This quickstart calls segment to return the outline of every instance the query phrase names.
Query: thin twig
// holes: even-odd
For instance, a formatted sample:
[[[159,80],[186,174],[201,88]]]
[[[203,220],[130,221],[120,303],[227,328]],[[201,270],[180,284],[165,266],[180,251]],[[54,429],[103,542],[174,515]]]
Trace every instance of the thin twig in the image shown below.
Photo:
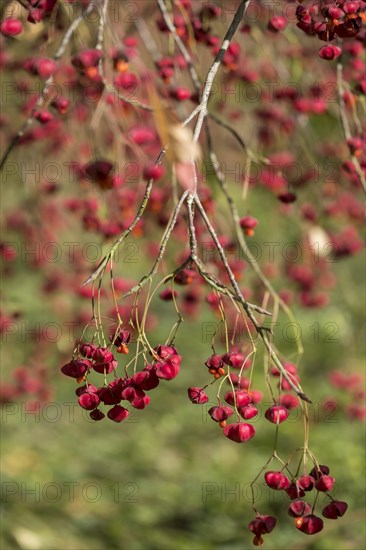
[[[208,112],[208,118],[212,119],[215,123],[229,131],[233,136],[239,144],[244,151],[248,150],[248,148],[246,144],[242,138],[239,134],[234,128],[224,121],[223,121],[214,114],[210,112]]]
[[[176,207],[173,212],[171,217],[166,227],[165,231],[161,240],[159,251],[156,259],[149,273],[141,279],[141,281],[121,297],[124,298],[140,290],[156,273],[158,269],[160,263],[164,255],[168,241],[169,241],[171,234],[176,224],[177,220],[179,214],[183,204],[187,197],[189,191],[186,191],[181,197]]]
[[[101,261],[98,267],[94,272],[81,286],[85,286],[96,280],[103,272],[107,265],[110,259],[114,254],[117,249],[127,236],[129,235],[140,220],[145,210],[149,200],[151,191],[154,183],[154,179],[150,179],[147,183],[144,196],[139,208],[133,220],[129,226],[120,236],[114,243],[108,253]],[[162,149],[155,163],[156,166],[160,165],[162,160],[166,153],[166,149]]]
[[[303,400],[311,403],[311,400],[303,392],[300,386],[295,384],[283,366],[267,336],[267,332],[271,332],[267,327],[260,326],[243,295],[240,289],[228,262],[224,251],[213,227],[198,197],[195,195],[195,202],[219,253],[222,262],[228,275],[235,292],[240,302],[259,335],[263,341],[271,359],[276,366],[298,396]]]
[[[216,56],[211,66],[207,75],[202,93],[200,104],[194,112],[197,110],[198,118],[194,131],[194,140],[197,141],[201,132],[203,121],[207,114],[207,106],[216,74],[220,66],[224,56],[238,27],[242,20],[246,10],[249,0],[242,0],[235,14],[222,43],[221,47]]]

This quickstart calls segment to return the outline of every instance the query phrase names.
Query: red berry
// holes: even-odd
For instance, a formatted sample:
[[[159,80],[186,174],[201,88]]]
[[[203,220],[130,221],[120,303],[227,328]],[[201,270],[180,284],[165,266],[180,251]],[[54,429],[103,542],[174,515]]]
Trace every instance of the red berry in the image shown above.
[[[280,404],[284,406],[288,409],[291,410],[289,409],[297,408],[299,405],[299,400],[296,396],[289,394],[284,394],[280,396]]]
[[[170,288],[166,288],[160,292],[159,297],[164,301],[171,301],[178,296],[178,292],[174,290],[173,292]]]
[[[254,218],[250,216],[243,217],[245,218],[240,219],[240,225],[246,235],[251,236],[255,235],[254,234],[254,230],[258,223],[258,221]]]
[[[154,142],[157,137],[155,131],[147,127],[141,126],[137,126],[129,131],[129,137],[135,144],[140,145],[145,145]]]
[[[342,5],[342,9],[347,15],[352,14],[357,12],[359,8],[359,6],[358,2],[352,1],[347,1]]]
[[[188,388],[188,395],[191,402],[195,404],[203,404],[208,402],[209,398],[202,388],[196,387],[192,387]]]
[[[327,475],[321,475],[319,479],[316,481],[316,485],[315,485],[318,491],[326,492],[331,491],[333,487],[335,482],[335,478],[331,476]]]
[[[293,364],[288,362],[283,364],[284,369],[290,374],[294,376],[297,375],[297,369],[296,365]],[[277,367],[272,367],[271,372],[272,375],[275,376],[279,377],[280,376],[280,372]]]
[[[149,390],[153,389],[159,385],[160,381],[156,373],[156,368],[151,365],[146,365],[145,369],[135,374],[132,378],[134,385],[145,391],[149,391]]]
[[[95,352],[93,358],[94,362],[93,365],[93,369],[97,372],[101,374],[108,374],[117,368],[118,364],[114,359],[114,355],[108,348],[104,348],[98,347]]]
[[[223,367],[224,365],[224,363],[221,355],[218,355],[214,354],[209,357],[206,362],[205,365],[210,369],[218,370],[218,369]]]
[[[274,528],[276,524],[276,518],[271,516],[265,515],[258,515],[257,518],[249,523],[249,530],[253,533],[258,537],[262,536],[261,535],[270,533]]]
[[[90,416],[93,420],[98,421],[102,420],[105,416],[103,412],[98,409],[94,409],[90,414]]]
[[[9,37],[15,36],[19,34],[23,31],[23,26],[21,21],[17,19],[9,17],[9,18],[4,19],[1,23],[0,27],[0,31],[4,36]]]
[[[66,113],[70,105],[70,100],[64,97],[59,97],[54,100],[51,104],[58,112],[58,113],[62,114],[62,115]]]
[[[53,60],[49,58],[38,58],[34,60],[33,67],[34,72],[39,75],[42,79],[46,80],[52,75],[53,75],[57,68],[57,63]]]
[[[139,410],[146,408],[146,407],[150,402],[151,398],[147,395],[144,395],[140,397],[137,397],[133,400],[131,401],[131,405],[135,408]]]
[[[235,392],[228,392],[225,396],[225,401],[230,405],[239,407],[243,407],[249,404],[252,400],[249,394],[244,390],[235,390]]]
[[[322,515],[328,519],[338,519],[338,517],[342,517],[345,513],[347,510],[348,506],[346,502],[338,501],[333,501],[326,506],[325,506],[322,512]]]
[[[253,403],[259,403],[263,398],[263,392],[259,390],[251,390],[248,392],[251,398]]]
[[[159,358],[164,359],[168,359],[173,356],[178,356],[181,360],[181,356],[179,356],[177,351],[175,347],[172,345],[160,345],[153,349],[156,353]]]
[[[97,348],[98,347],[93,344],[92,344],[84,343],[86,344],[81,344],[79,347],[79,352],[85,357],[89,359],[92,359]]]
[[[119,88],[123,89],[124,90],[128,90],[131,95],[135,90],[137,90],[138,85],[138,81],[137,77],[133,74],[128,72],[123,72],[119,74],[118,74],[114,80],[115,85]]]
[[[129,380],[125,381],[126,385],[123,389],[121,393],[122,400],[123,399],[131,402],[137,399],[144,397],[145,394],[144,391],[139,388],[135,387],[133,384],[132,379],[127,379]]]
[[[298,497],[303,497],[305,496],[305,492],[298,487],[297,484],[297,483],[292,482],[288,488],[287,487],[286,491],[291,500],[294,500],[300,498]]]
[[[108,418],[116,422],[121,422],[126,419],[129,415],[129,410],[119,405],[116,405],[110,409],[107,414]]]
[[[82,387],[77,388],[75,392],[78,397],[85,393],[95,393],[97,392],[97,388],[93,385],[91,384],[87,384],[89,385],[80,386]]]
[[[251,439],[255,434],[255,428],[250,424],[239,422],[241,423],[235,423],[227,425],[224,429],[224,435],[233,441],[238,443],[245,442]]]
[[[241,407],[238,408],[238,413],[239,411],[240,416],[246,420],[250,420],[250,419],[255,417],[258,413],[258,411],[256,407],[251,403],[248,404],[248,405]]]
[[[272,31],[273,32],[277,32],[281,31],[285,29],[287,25],[287,21],[285,17],[281,16],[273,16],[269,21],[268,25],[268,29]]]
[[[148,180],[153,180],[155,181],[162,178],[164,176],[165,172],[164,166],[160,165],[149,165],[144,168],[143,172],[143,176],[145,180],[150,181]]]
[[[328,15],[330,19],[339,19],[344,16],[344,11],[335,5],[331,5],[327,10]]]
[[[234,373],[230,373],[229,377],[234,387],[242,389],[248,389],[250,385],[250,383],[249,379],[243,376],[239,377],[240,376]],[[252,400],[254,402],[253,397]]]
[[[349,148],[350,152],[356,156],[358,156],[363,153],[362,152],[364,148],[364,142],[362,138],[356,136],[347,139],[347,144]]]
[[[330,471],[329,467],[325,465],[319,465],[319,467],[315,467],[310,471],[310,475],[316,479],[317,480],[319,479],[321,475],[328,475]]]
[[[324,524],[322,519],[317,516],[310,514],[297,519],[295,522],[296,527],[301,531],[306,534],[310,535],[315,534],[319,532],[323,529]]]
[[[222,359],[225,364],[231,366],[235,368],[241,368],[243,365],[245,359],[243,354],[239,352],[229,352],[222,356]]]
[[[310,491],[314,488],[315,484],[315,480],[312,476],[308,475],[305,475],[299,478],[297,483],[299,488],[300,489],[304,491]]]
[[[306,502],[302,500],[298,499],[291,502],[288,510],[288,514],[293,517],[300,517],[306,515],[308,515],[311,510],[311,506]]]
[[[130,340],[131,336],[131,335],[130,331],[126,330],[117,329],[115,332],[110,335],[110,341],[113,342],[116,347],[119,347],[125,344],[128,344]]]
[[[326,45],[319,49],[319,57],[326,60],[333,60],[337,58],[341,55],[342,51],[338,46],[330,45]]]
[[[120,388],[116,388],[113,384],[114,383],[110,383],[108,386],[100,388],[97,389],[97,393],[100,399],[104,404],[109,405],[114,405],[120,403],[121,399],[122,399],[121,394]]]
[[[71,62],[73,66],[79,70],[84,71],[91,67],[96,67],[103,56],[102,51],[97,49],[87,49],[79,52],[71,58]]]
[[[167,380],[171,380],[175,378],[178,374],[180,370],[180,366],[181,356],[172,356],[168,361],[162,362],[157,363],[156,367],[156,374],[158,378]]]
[[[192,94],[191,91],[186,88],[182,87],[177,87],[179,88],[176,88],[170,92],[171,97],[179,101],[183,101],[191,98]]]
[[[271,488],[275,490],[282,490],[286,489],[290,486],[290,482],[288,478],[281,472],[268,471],[270,472],[266,472],[265,477],[266,484]]]
[[[100,402],[99,396],[94,393],[88,392],[86,392],[79,396],[78,402],[81,407],[86,410],[92,410],[97,408]]]
[[[275,424],[279,424],[283,422],[288,418],[289,414],[288,409],[285,407],[281,405],[274,405],[267,409],[265,413],[265,418],[269,421]]]
[[[232,408],[228,406],[216,406],[209,409],[208,413],[215,422],[222,422],[229,418],[234,412]]]
[[[296,197],[297,198],[295,194],[291,192],[283,192],[285,193],[281,193],[278,195],[278,199],[285,204],[290,204],[296,201]]]
[[[70,377],[78,379],[83,377],[88,370],[92,366],[88,360],[76,359],[78,360],[73,360],[68,363],[61,368],[62,373]]]
[[[34,116],[41,124],[45,124],[49,122],[53,119],[53,115],[48,111],[47,110],[43,110],[41,111],[37,111],[34,115]]]

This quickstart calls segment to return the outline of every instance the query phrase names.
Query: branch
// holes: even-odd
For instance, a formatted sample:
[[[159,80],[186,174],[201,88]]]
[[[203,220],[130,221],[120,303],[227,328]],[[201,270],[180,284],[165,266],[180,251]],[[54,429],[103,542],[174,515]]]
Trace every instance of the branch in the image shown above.
[[[201,203],[197,195],[197,181],[195,183],[195,192],[190,194],[187,201],[189,220],[189,229],[191,256],[201,275],[210,285],[223,294],[229,295],[242,304],[248,316],[256,328],[272,358],[282,374],[299,397],[304,400],[310,402],[309,398],[302,392],[301,388],[295,385],[282,365],[271,345],[266,334],[266,327],[260,326],[252,313],[252,309],[262,314],[271,315],[268,311],[247,302],[242,294],[229,265],[224,251]],[[233,293],[212,275],[205,271],[197,255],[197,245],[195,233],[193,202],[197,205],[219,253],[235,292]],[[208,113],[207,106],[215,76],[223,57],[238,26],[245,12],[248,0],[241,3],[227,32],[221,48],[216,57],[208,73],[199,105],[184,122],[184,125],[188,124],[195,115],[199,113],[199,117],[194,130],[194,143],[198,141],[202,128],[203,121]],[[211,161],[229,204],[234,220],[238,238],[242,248],[250,259],[256,272],[273,295],[277,296],[282,306],[291,315],[289,308],[278,295],[253,258],[247,246],[240,227],[239,218],[235,203],[228,192],[225,181],[219,169],[217,158],[212,149],[212,142],[209,128],[206,122],[207,139]],[[187,63],[196,92],[200,92],[200,81],[187,49],[181,40],[162,0],[158,0],[159,7],[166,23],[173,35],[174,39]],[[246,150],[246,145],[237,133],[228,125],[219,120],[215,115],[210,115],[213,120],[230,131],[240,144],[242,148]],[[196,180],[196,171],[194,170]]]
[[[194,139],[197,141],[202,128],[203,121],[207,114],[207,106],[216,74],[219,68],[223,58],[238,27],[241,22],[247,7],[249,0],[242,0],[237,10],[226,34],[220,49],[215,58],[207,75],[200,103],[196,109],[190,114],[190,121],[197,114],[199,114],[194,133]]]
[[[238,132],[227,123],[216,116],[215,114],[208,112],[207,116],[215,122],[215,123],[229,131],[233,136],[239,144],[244,151],[248,151],[248,148],[244,141],[241,137]]]
[[[205,279],[207,283],[220,293],[228,296],[237,302],[241,303],[241,299],[237,296],[228,288],[215,276],[204,269],[203,264],[198,257],[195,262],[201,276]],[[261,307],[251,303],[247,302],[249,308],[263,315],[272,316],[272,313]]]
[[[194,200],[198,208],[218,251],[226,271],[239,301],[243,307],[249,318],[255,327],[257,332],[261,338],[268,352],[271,359],[278,368],[283,376],[288,382],[297,395],[303,400],[310,403],[311,401],[302,390],[300,386],[295,384],[283,366],[267,336],[267,332],[271,332],[271,330],[264,326],[260,326],[251,309],[248,303],[245,299],[240,289],[233,273],[229,265],[224,251],[213,227],[198,197],[195,195]]]
[[[187,197],[189,192],[187,190],[181,197],[166,227],[165,231],[161,240],[159,251],[156,259],[149,273],[141,279],[141,281],[121,297],[124,298],[136,292],[142,288],[151,278],[157,271],[160,263],[164,255],[167,244],[170,238],[172,232],[176,224],[179,213],[183,204]]]
[[[150,195],[152,187],[153,187],[154,179],[150,179],[147,184],[145,189],[145,193],[141,204],[136,214],[134,219],[129,226],[120,236],[115,242],[112,246],[107,255],[103,258],[98,267],[94,272],[81,286],[85,286],[96,280],[103,272],[109,261],[113,256],[115,252],[119,246],[123,241],[131,232],[140,220],[146,208]],[[155,165],[160,165],[166,153],[166,149],[165,148],[160,151],[158,158],[156,160]]]
[[[109,4],[109,0],[104,0],[103,7],[100,18],[99,22],[98,31],[97,43],[96,48],[97,50],[101,50],[103,49],[104,39],[104,32]],[[102,60],[100,60],[100,64],[102,67]]]
[[[210,221],[205,210],[200,201],[197,195],[195,195],[194,200],[197,207],[203,219],[220,256],[222,262],[229,277],[231,283],[235,292],[246,312],[256,329],[259,334],[261,328],[252,313],[245,298],[244,298],[234,275],[231,269],[227,259],[223,248],[220,242],[215,230]]]
[[[192,61],[191,56],[185,45],[178,34],[175,25],[168,12],[164,0],[157,0],[161,12],[164,20],[168,28],[172,34],[179,49],[187,64],[188,68],[195,90],[199,97],[201,97],[201,82],[196,69]],[[217,123],[217,124],[226,129],[233,135],[243,149],[246,150],[246,146],[243,140],[235,129],[233,129],[230,125],[218,118],[215,114],[208,112],[207,116]],[[206,124],[206,131],[209,132],[208,126]]]
[[[262,271],[256,259],[251,252],[244,237],[242,229],[240,225],[240,217],[234,200],[230,194],[224,176],[221,171],[219,165],[215,152],[213,151],[210,133],[207,133],[207,139],[210,159],[212,163],[216,177],[227,201],[234,224],[236,236],[240,247],[258,277],[273,297],[275,297],[278,302],[291,321],[296,321],[290,308],[279,295],[274,288],[269,280]],[[300,339],[298,342],[298,351],[300,355],[303,353],[303,349],[301,341]]]

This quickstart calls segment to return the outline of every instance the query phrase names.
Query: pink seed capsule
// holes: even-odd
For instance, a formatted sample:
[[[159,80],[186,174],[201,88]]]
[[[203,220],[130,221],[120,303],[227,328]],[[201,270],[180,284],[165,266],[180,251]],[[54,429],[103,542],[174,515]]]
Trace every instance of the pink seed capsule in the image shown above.
[[[331,45],[327,45],[320,48],[320,49],[318,53],[320,58],[327,60],[333,60],[337,58],[341,55],[342,51],[338,46]]]
[[[250,424],[239,422],[240,423],[235,423],[227,425],[224,429],[224,435],[233,441],[240,443],[245,442],[251,439],[255,434],[255,428]]]
[[[7,37],[11,37],[19,35],[23,30],[23,25],[21,21],[17,19],[10,17],[3,20],[0,25],[0,31],[3,35]]]
[[[279,424],[283,422],[288,418],[289,414],[288,409],[285,407],[281,405],[272,405],[265,413],[265,418],[269,421],[275,424]]]

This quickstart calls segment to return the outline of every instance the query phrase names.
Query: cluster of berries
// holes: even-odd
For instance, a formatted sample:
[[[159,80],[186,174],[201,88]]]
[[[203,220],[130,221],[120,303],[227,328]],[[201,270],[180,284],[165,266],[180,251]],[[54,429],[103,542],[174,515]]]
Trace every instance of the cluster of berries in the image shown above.
[[[224,435],[231,440],[239,443],[246,442],[256,434],[254,426],[246,422],[256,417],[258,413],[257,404],[264,398],[261,391],[251,389],[250,379],[241,375],[242,369],[248,369],[251,365],[251,360],[239,351],[231,351],[222,355],[214,354],[207,359],[206,363],[209,373],[213,375],[215,381],[225,376],[233,389],[225,394],[224,400],[228,405],[223,405],[219,402],[217,406],[210,408],[208,412],[209,416],[223,428]],[[299,406],[299,401],[297,397],[289,393],[280,395],[279,403],[275,403],[265,410],[264,416],[270,422],[277,425],[283,422],[288,418],[290,410]],[[205,391],[208,385],[204,387],[188,387],[188,397],[192,403],[203,405],[209,401],[209,397]],[[299,382],[296,366],[291,363],[286,363],[284,367],[294,382]],[[281,379],[279,385],[282,390],[292,390],[291,386],[287,380]],[[271,369],[271,374],[277,378],[281,375],[276,367]],[[227,425],[227,421],[236,412],[237,421]],[[228,367],[240,370],[239,374],[229,372]]]
[[[323,529],[324,523],[322,518],[314,514],[315,505],[318,499],[319,493],[326,494],[330,502],[323,508],[322,512],[323,518],[336,520],[344,515],[348,506],[346,502],[335,500],[328,494],[333,488],[335,482],[335,478],[329,475],[330,469],[325,465],[317,465],[310,471],[309,475],[304,475],[299,478],[292,481],[281,471],[268,471],[265,475],[265,481],[268,487],[277,491],[285,491],[288,495],[291,501],[288,510],[288,514],[294,518],[295,526],[297,529],[306,534],[311,535],[318,533]],[[255,535],[252,543],[256,546],[263,546],[263,541],[262,536],[271,532],[274,528],[277,521],[275,517],[267,515],[261,515],[257,512],[257,517],[249,523],[249,530]],[[305,494],[316,490],[313,507],[304,500]]]
[[[310,36],[317,35],[320,40],[328,42],[337,38],[351,38],[355,37],[359,34],[366,19],[365,8],[365,3],[362,1],[339,0],[336,2],[329,1],[323,2],[313,2],[307,6],[302,3],[297,7],[296,14],[298,20],[297,27]],[[328,44],[320,48],[319,55],[322,59],[329,60],[335,59],[341,55],[342,49],[334,44]]]
[[[181,357],[173,345],[159,345],[152,351],[153,359],[152,363],[146,363],[143,370],[136,372],[132,376],[118,377],[116,373],[118,363],[109,347],[99,347],[92,343],[85,343],[78,346],[78,357],[72,360],[61,368],[63,374],[76,379],[78,383],[85,382],[85,385],[79,387],[76,391],[80,407],[90,412],[90,417],[96,421],[101,420],[106,416],[99,407],[101,404],[112,406],[107,413],[107,417],[116,422],[121,422],[129,416],[130,411],[127,407],[128,403],[135,409],[144,409],[150,402],[150,397],[147,392],[157,387],[161,380],[171,380],[176,377],[180,369]],[[128,343],[130,339],[130,332],[123,330],[111,336],[112,344],[117,347],[117,353],[128,354]],[[92,371],[104,375],[105,381],[103,386],[97,387],[88,382],[88,376]],[[106,376],[113,372],[115,376],[111,382],[107,383]],[[123,400],[125,406],[120,404]]]
[[[57,0],[25,0],[21,3],[23,8],[26,8],[27,12],[27,21],[33,24],[39,23],[46,18],[49,18],[56,4]],[[21,20],[13,15],[11,15],[3,20],[0,27],[0,32],[7,37],[13,37],[18,35],[23,32],[23,25]],[[68,0],[69,3],[72,3],[76,0]],[[16,7],[13,6],[13,10],[16,11]]]

